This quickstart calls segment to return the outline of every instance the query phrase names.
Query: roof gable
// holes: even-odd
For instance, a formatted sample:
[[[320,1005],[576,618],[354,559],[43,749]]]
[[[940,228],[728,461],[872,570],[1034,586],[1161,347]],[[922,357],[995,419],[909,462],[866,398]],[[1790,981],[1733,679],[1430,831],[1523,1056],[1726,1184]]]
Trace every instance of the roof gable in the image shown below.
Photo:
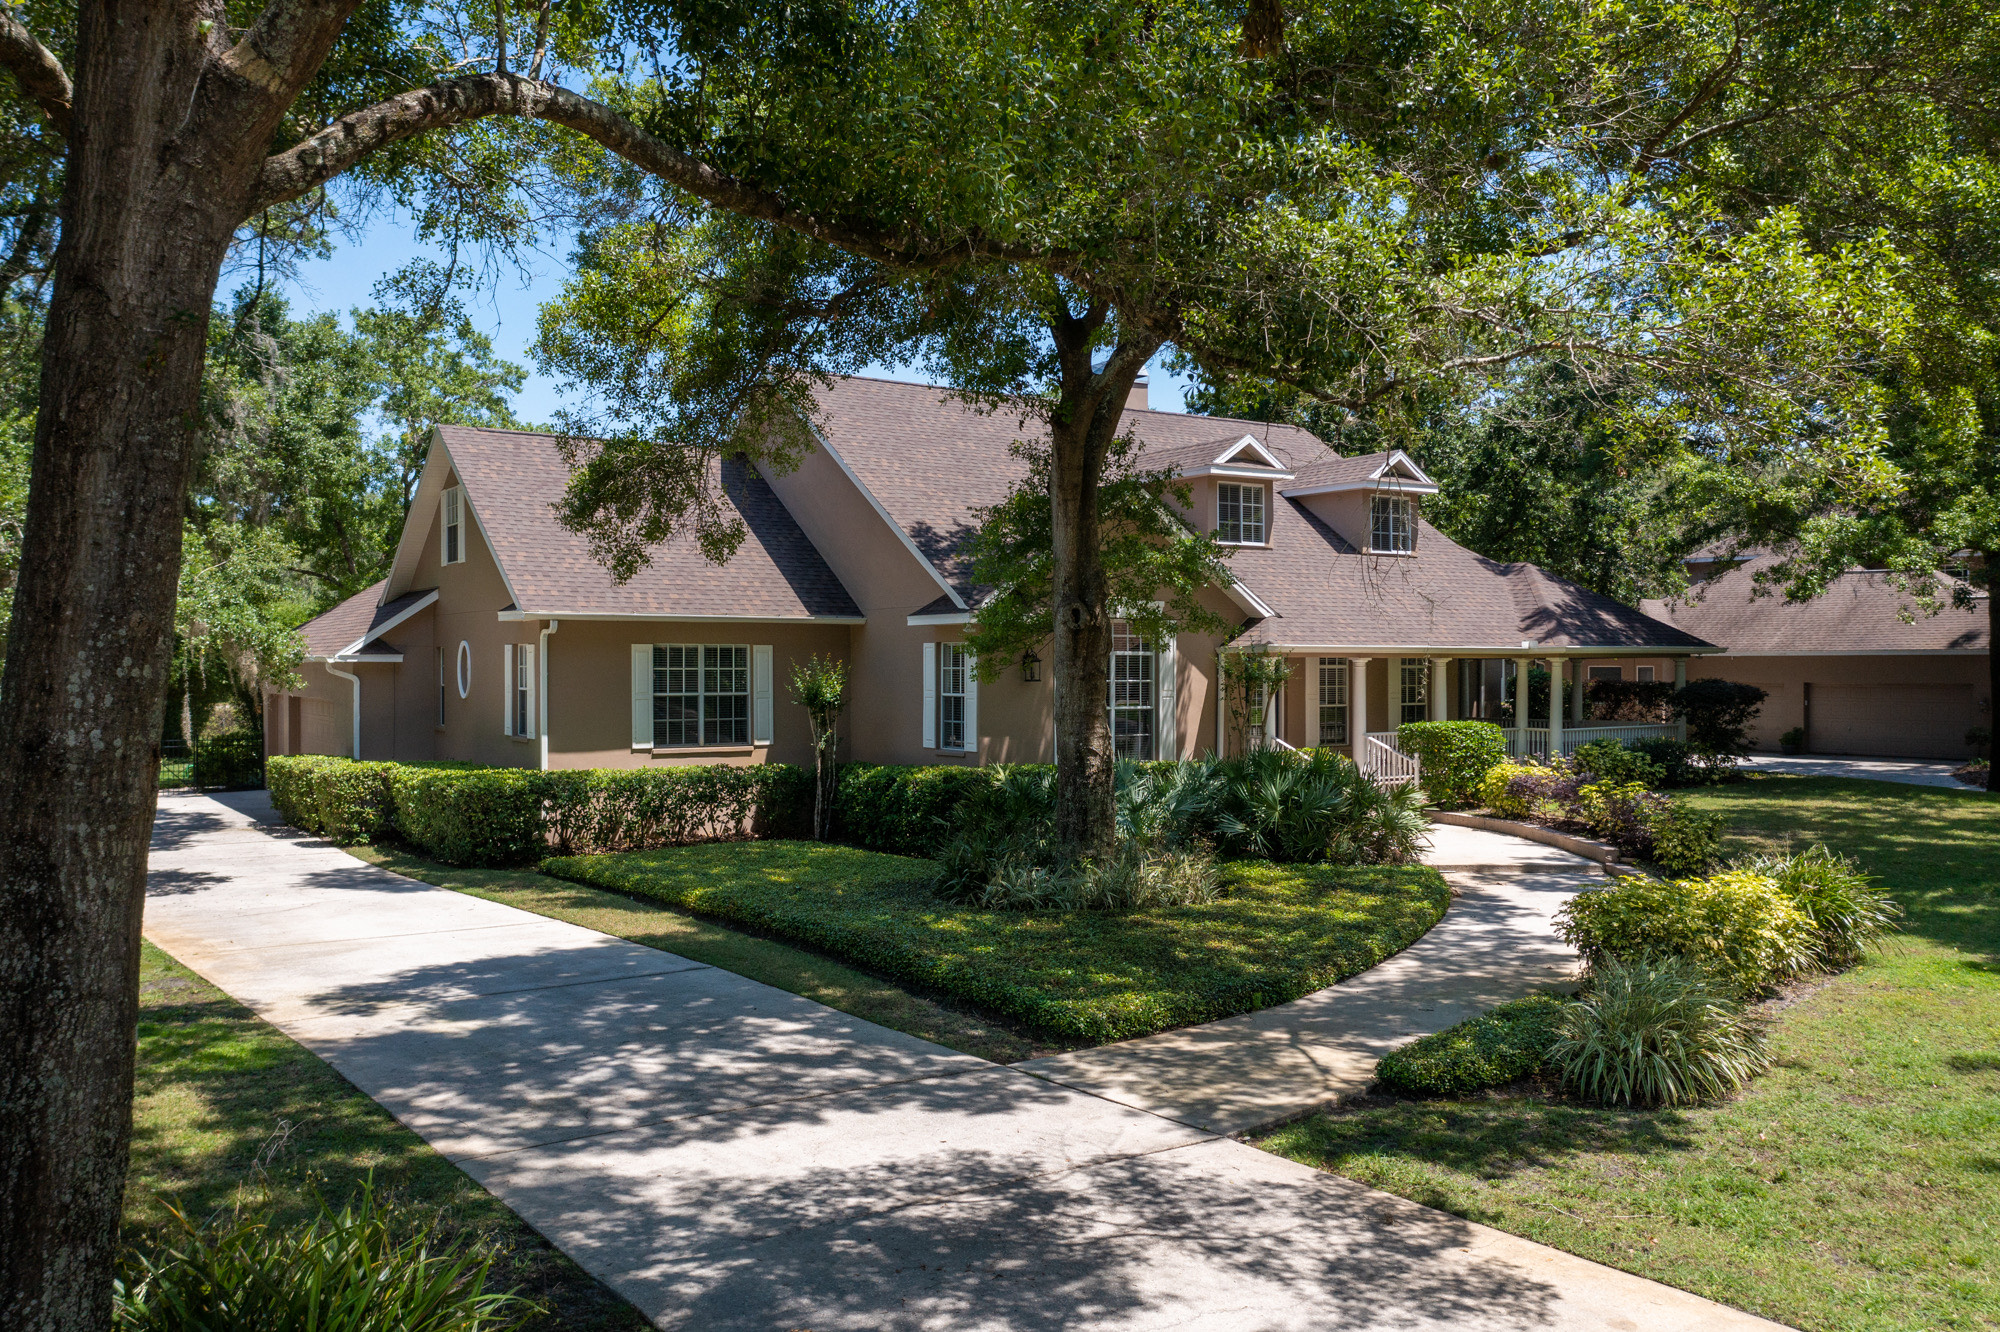
[[[1779,562],[1780,556],[1766,553],[1754,556],[1695,585],[1680,598],[1643,603],[1651,613],[1717,643],[1733,655],[1760,655],[1991,651],[1986,609],[1977,603],[1970,609],[1947,606],[1934,615],[1915,615],[1914,600],[1895,585],[1887,571],[1854,569],[1836,577],[1822,595],[1807,602],[1789,602],[1780,595],[1757,595],[1756,576]]]

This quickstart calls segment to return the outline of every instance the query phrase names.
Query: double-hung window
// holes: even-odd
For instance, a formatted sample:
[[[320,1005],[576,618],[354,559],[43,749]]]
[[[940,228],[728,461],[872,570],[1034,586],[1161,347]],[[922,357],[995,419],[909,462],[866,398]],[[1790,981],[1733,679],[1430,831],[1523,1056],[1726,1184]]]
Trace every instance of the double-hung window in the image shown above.
[[[1404,723],[1421,722],[1427,720],[1428,702],[1428,679],[1429,663],[1424,658],[1401,658],[1399,662],[1399,694],[1400,712],[1399,721]]]
[[[1220,483],[1217,488],[1217,508],[1216,539],[1224,544],[1262,544],[1265,540],[1266,525],[1265,504],[1265,488],[1260,484]]]
[[[749,744],[751,703],[750,648],[744,645],[654,644],[653,649],[654,744],[659,747]]]
[[[1317,661],[1318,683],[1318,745],[1323,746],[1345,746],[1349,744],[1348,662],[1341,658],[1321,657]]]
[[[517,647],[514,656],[511,685],[512,685],[513,734],[517,736],[531,736],[535,733],[533,713],[533,651],[525,647]]]
[[[1150,761],[1156,756],[1156,654],[1150,644],[1132,634],[1128,626],[1120,622],[1114,625],[1109,677],[1109,705],[1115,757]]]
[[[1409,497],[1378,494],[1371,496],[1371,550],[1384,553],[1413,553],[1416,545],[1415,504]]]
[[[963,752],[971,747],[967,731],[967,697],[972,658],[962,643],[944,643],[937,646],[937,666],[938,748]]]
[[[464,520],[464,496],[462,487],[450,487],[443,492],[442,507],[442,563],[448,565],[465,561]]]

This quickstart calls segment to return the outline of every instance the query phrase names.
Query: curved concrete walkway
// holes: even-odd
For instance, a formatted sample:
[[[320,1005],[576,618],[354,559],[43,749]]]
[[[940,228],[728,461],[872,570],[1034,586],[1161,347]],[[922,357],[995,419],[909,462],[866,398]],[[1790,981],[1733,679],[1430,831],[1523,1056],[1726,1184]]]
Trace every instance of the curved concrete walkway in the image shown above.
[[[664,1329],[974,1329],[1769,1329],[1775,1324],[1308,1169],[1203,1129],[1013,1068],[963,1056],[693,961],[375,870],[323,843],[259,823],[260,799],[164,796],[156,825],[145,929],[154,941],[333,1065]],[[1497,895],[1500,913],[1539,911],[1542,898]]]
[[[1061,1084],[1220,1133],[1246,1133],[1366,1088],[1378,1059],[1401,1044],[1533,991],[1565,988],[1574,982],[1577,956],[1554,935],[1550,919],[1575,893],[1608,883],[1598,864],[1561,850],[1498,833],[1433,824],[1431,850],[1424,860],[1444,872],[1455,897],[1443,921],[1410,948],[1358,976],[1295,1001],[1246,1015],[1079,1052],[1028,1061],[1014,1066]]]

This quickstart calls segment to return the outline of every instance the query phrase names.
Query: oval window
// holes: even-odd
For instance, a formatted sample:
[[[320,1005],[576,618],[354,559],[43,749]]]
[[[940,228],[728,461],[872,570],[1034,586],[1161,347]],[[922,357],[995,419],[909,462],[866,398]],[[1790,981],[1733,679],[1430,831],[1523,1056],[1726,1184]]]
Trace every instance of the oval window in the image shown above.
[[[468,641],[462,640],[457,650],[456,668],[458,696],[463,699],[469,695],[471,671],[471,649]]]

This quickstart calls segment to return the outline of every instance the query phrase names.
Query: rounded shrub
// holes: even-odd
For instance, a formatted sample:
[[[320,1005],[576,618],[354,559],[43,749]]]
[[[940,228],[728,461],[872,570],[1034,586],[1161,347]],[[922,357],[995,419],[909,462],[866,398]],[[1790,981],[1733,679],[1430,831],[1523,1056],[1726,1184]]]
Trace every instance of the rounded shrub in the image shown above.
[[[1818,845],[1790,855],[1762,857],[1742,863],[1738,869],[1771,878],[1811,921],[1815,936],[1812,947],[1816,963],[1831,971],[1856,965],[1868,947],[1895,928],[1901,911],[1852,860]]]
[[[1579,1096],[1613,1105],[1676,1106],[1716,1100],[1733,1092],[1770,1064],[1761,1024],[1744,1013],[1727,986],[1684,956],[1607,960],[1594,969],[1590,988],[1563,1011],[1546,1059],[1559,1073],[1565,1086]]]
[[[1583,892],[1556,913],[1557,934],[1577,949],[1593,968],[1642,958],[1679,957],[1690,961],[1742,994],[1811,967],[1817,935],[1812,920],[1771,877],[1738,869],[1695,880],[1624,879],[1617,887]]]
[[[537,774],[523,769],[393,765],[389,777],[396,828],[405,840],[431,859],[462,866],[501,866],[528,863],[546,852],[541,803],[531,781]]]
[[[1421,1097],[1465,1095],[1516,1081],[1540,1068],[1558,1033],[1560,1019],[1568,1004],[1562,997],[1543,994],[1514,1001],[1403,1046],[1378,1062],[1375,1079],[1387,1089],[1402,1095]]]
[[[1421,785],[1432,801],[1444,808],[1461,808],[1478,800],[1486,774],[1506,759],[1506,734],[1495,724],[1473,720],[1403,723],[1398,729],[1398,747],[1417,758],[1421,766]]]

